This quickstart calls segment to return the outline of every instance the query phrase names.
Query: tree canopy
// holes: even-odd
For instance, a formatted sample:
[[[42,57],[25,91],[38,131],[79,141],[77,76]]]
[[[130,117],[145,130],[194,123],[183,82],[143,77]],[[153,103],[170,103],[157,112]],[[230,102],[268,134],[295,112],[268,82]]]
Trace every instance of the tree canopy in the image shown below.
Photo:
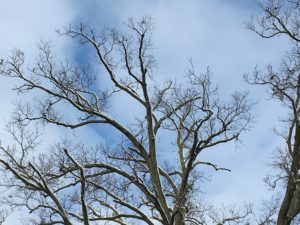
[[[299,106],[300,96],[299,53],[299,14],[300,6],[299,1],[280,1],[270,0],[261,5],[263,14],[256,17],[248,24],[248,28],[264,38],[271,38],[278,35],[286,35],[294,46],[283,60],[279,72],[270,66],[264,71],[255,70],[253,75],[244,76],[247,83],[255,85],[266,86],[272,99],[276,99],[289,111],[284,121],[287,129],[276,132],[287,144],[277,151],[272,164],[278,171],[265,181],[275,190],[279,183],[283,184],[284,192],[282,198],[272,199],[258,217],[252,206],[218,208],[201,198],[200,184],[203,177],[203,167],[209,167],[218,172],[230,172],[230,169],[202,159],[203,152],[239,140],[241,134],[250,129],[253,118],[251,113],[252,105],[246,92],[234,91],[227,101],[220,97],[210,70],[198,73],[192,59],[181,81],[170,80],[160,83],[156,77],[156,61],[153,50],[152,36],[155,31],[151,17],[143,17],[138,20],[128,19],[124,30],[109,28],[99,31],[84,24],[70,26],[58,31],[59,34],[79,43],[83,51],[91,51],[97,66],[96,70],[89,65],[68,60],[60,61],[53,51],[52,45],[48,42],[41,41],[38,47],[39,53],[33,65],[27,62],[23,50],[15,49],[11,56],[1,60],[0,74],[17,80],[16,92],[23,95],[31,94],[37,97],[27,102],[18,103],[12,118],[6,128],[14,141],[10,146],[0,145],[1,185],[6,191],[0,203],[13,209],[22,208],[28,211],[26,224],[63,224],[67,225],[118,224],[211,225],[239,224],[286,225],[299,223],[300,203],[299,175],[300,163],[300,139]],[[93,146],[88,145],[90,140],[80,144],[73,140],[63,140],[52,144],[47,151],[40,149],[39,141],[40,135],[39,129],[35,129],[34,124],[52,125],[68,129],[78,129],[82,127],[93,127],[99,132],[106,128],[113,132],[113,141],[100,142]],[[126,123],[110,110],[110,101],[121,96],[131,100],[133,105],[131,116],[133,123]],[[167,149],[160,146],[160,139],[168,142]],[[120,103],[119,112],[125,110]]]

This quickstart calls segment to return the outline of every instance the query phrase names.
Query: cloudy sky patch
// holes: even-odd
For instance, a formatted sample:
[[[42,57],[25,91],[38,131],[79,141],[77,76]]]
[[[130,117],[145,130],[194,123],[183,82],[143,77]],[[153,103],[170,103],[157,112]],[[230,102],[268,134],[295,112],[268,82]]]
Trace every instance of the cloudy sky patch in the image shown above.
[[[197,71],[204,72],[209,65],[213,74],[213,79],[218,85],[220,93],[225,100],[235,90],[248,90],[251,99],[257,103],[253,111],[255,118],[251,131],[242,136],[242,143],[237,150],[235,144],[221,146],[202,156],[232,169],[231,173],[221,172],[217,174],[211,172],[212,182],[204,184],[203,188],[208,198],[217,204],[223,203],[241,203],[250,201],[259,204],[263,197],[269,195],[262,180],[268,169],[265,164],[270,158],[270,154],[281,142],[269,129],[275,126],[281,126],[277,119],[283,112],[278,105],[266,100],[267,96],[262,88],[252,87],[243,82],[243,73],[251,73],[256,66],[263,69],[268,64],[278,65],[282,56],[288,47],[280,38],[265,40],[245,29],[245,22],[258,13],[258,8],[253,1],[205,0],[201,1],[191,0],[185,1],[181,0],[173,1],[147,0],[115,1],[106,0],[100,1],[91,0],[83,1],[64,1],[58,0],[46,1],[30,0],[26,1],[10,0],[1,3],[0,23],[2,31],[0,37],[0,57],[7,57],[13,48],[17,47],[23,50],[29,63],[32,63],[37,53],[36,44],[41,38],[52,41],[59,58],[71,58],[77,62],[84,63],[92,59],[93,53],[85,48],[79,49],[78,44],[71,44],[67,38],[58,38],[55,30],[71,24],[86,23],[96,29],[101,29],[106,26],[120,28],[129,17],[136,19],[146,15],[152,17],[155,24],[155,29],[153,33],[154,52],[158,65],[155,71],[155,79],[162,81],[173,78],[180,82],[188,65],[188,59],[192,58]],[[0,119],[0,138],[5,139],[6,135],[3,128],[13,109],[12,100],[20,98],[11,90],[14,86],[14,79],[1,78],[0,85],[0,100],[1,104]],[[124,99],[116,99],[110,104],[112,112],[117,114],[120,106],[126,111],[130,111],[129,105],[135,105],[128,102]],[[83,139],[88,138],[101,138],[96,128],[75,133]],[[133,119],[129,114],[123,113],[118,115],[122,121],[129,121]],[[58,136],[53,127],[47,131],[53,137],[49,140],[55,140]],[[72,137],[73,133],[69,132],[67,136]],[[12,217],[6,223],[12,222]]]

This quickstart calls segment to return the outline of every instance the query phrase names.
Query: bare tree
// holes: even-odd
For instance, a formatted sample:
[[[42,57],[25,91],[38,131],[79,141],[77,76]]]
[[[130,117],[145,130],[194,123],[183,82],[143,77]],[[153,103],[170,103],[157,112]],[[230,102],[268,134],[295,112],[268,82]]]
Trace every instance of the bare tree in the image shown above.
[[[279,148],[277,152],[274,156],[272,166],[279,169],[279,173],[271,178],[267,178],[267,181],[274,189],[282,180],[285,188],[285,193],[278,212],[277,225],[299,224],[297,217],[300,212],[300,185],[299,187],[300,176],[299,172],[300,166],[300,126],[299,119],[300,107],[299,103],[300,97],[300,53],[299,49],[300,39],[300,1],[292,1],[286,0],[280,1],[270,0],[262,4],[263,14],[253,19],[248,27],[264,38],[271,38],[278,35],[284,35],[288,37],[291,42],[293,47],[283,60],[279,71],[274,71],[273,66],[268,66],[267,70],[265,73],[255,70],[254,75],[251,79],[247,78],[247,81],[253,84],[266,86],[272,98],[277,100],[288,110],[288,116],[283,120],[286,124],[286,129],[282,131],[274,131],[285,140],[286,144],[285,148]]]
[[[219,100],[216,87],[212,84],[210,70],[203,74],[196,74],[192,62],[185,75],[187,83],[183,86],[170,81],[160,85],[155,82],[154,74],[155,60],[151,53],[153,25],[150,18],[143,18],[137,22],[129,19],[126,32],[122,33],[115,30],[107,30],[99,34],[94,30],[82,25],[76,28],[70,27],[58,32],[92,48],[98,63],[101,67],[97,76],[85,66],[57,62],[48,43],[43,43],[39,46],[40,54],[34,66],[28,69],[24,69],[25,59],[22,51],[16,50],[11,57],[2,63],[1,75],[17,78],[20,85],[15,89],[21,94],[34,91],[39,94],[39,99],[29,104],[19,104],[13,120],[6,128],[17,143],[11,147],[1,146],[0,163],[6,178],[4,184],[11,192],[12,198],[6,197],[2,202],[15,207],[26,207],[30,214],[38,215],[39,219],[30,218],[30,224],[103,224],[162,224],[166,225],[201,224],[236,224],[245,220],[251,212],[250,207],[243,211],[230,209],[227,213],[213,215],[211,205],[196,200],[199,181],[203,175],[200,168],[208,166],[217,171],[229,171],[211,162],[201,160],[201,153],[221,144],[237,140],[242,132],[246,130],[251,118],[249,111],[251,106],[247,99],[247,94],[235,92],[228,103]],[[65,142],[52,145],[48,153],[36,154],[39,132],[26,128],[31,121],[41,121],[45,123],[73,129],[89,125],[111,127],[120,135],[119,143],[102,144],[90,149],[84,145]],[[134,101],[143,116],[135,115],[135,124],[125,125],[108,110],[109,99],[119,95],[126,96]],[[172,136],[172,142],[165,151],[161,149],[158,140],[167,134]],[[99,89],[95,83],[109,78],[104,91]],[[62,106],[69,110],[61,110]]]

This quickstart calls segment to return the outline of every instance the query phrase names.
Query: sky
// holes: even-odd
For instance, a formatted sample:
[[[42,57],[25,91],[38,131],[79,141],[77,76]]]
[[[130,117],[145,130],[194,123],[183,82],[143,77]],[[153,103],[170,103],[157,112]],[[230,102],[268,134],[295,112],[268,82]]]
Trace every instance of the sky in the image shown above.
[[[158,65],[155,73],[155,79],[162,81],[171,78],[180,81],[188,64],[188,59],[192,57],[196,70],[203,71],[209,66],[213,74],[213,80],[217,83],[221,96],[228,96],[235,90],[248,90],[250,99],[256,102],[253,111],[255,120],[250,131],[241,136],[242,143],[237,147],[233,145],[225,145],[220,148],[207,153],[204,157],[231,169],[231,173],[221,172],[217,174],[211,171],[211,182],[203,184],[202,189],[208,199],[218,205],[224,204],[242,204],[246,202],[253,202],[258,208],[261,201],[269,197],[270,193],[264,183],[263,178],[270,169],[265,164],[270,161],[272,152],[278,145],[282,144],[281,140],[271,132],[271,128],[282,126],[277,119],[284,114],[278,103],[270,101],[263,88],[250,86],[243,81],[243,75],[247,73],[251,74],[255,67],[263,69],[269,64],[277,66],[288,47],[285,38],[262,39],[245,28],[245,22],[249,20],[252,15],[257,15],[260,11],[253,0],[119,0],[88,0],[84,1],[76,0],[53,0],[49,1],[29,0],[25,1],[17,0],[0,0],[1,5],[0,22],[1,31],[0,40],[0,59],[8,56],[13,48],[21,48],[25,53],[27,62],[32,63],[37,54],[36,45],[39,40],[51,40],[55,47],[56,54],[61,58],[65,57],[80,61],[89,56],[82,50],[77,48],[70,39],[58,37],[55,30],[70,24],[86,23],[98,30],[106,26],[119,28],[130,17],[137,19],[146,15],[152,17],[155,24],[155,29],[153,33],[154,52]],[[24,101],[29,100],[35,96],[18,97],[12,89],[15,85],[16,80],[0,77],[0,141],[9,140],[4,128],[14,108],[13,101],[20,99]],[[111,103],[113,109],[118,115],[118,107],[123,107],[125,113],[119,114],[119,118],[124,121],[130,121],[129,113],[131,109],[126,102],[117,100]],[[70,137],[99,139],[103,138],[94,129],[86,129],[75,134],[71,132],[66,134]],[[46,144],[58,139],[65,131],[49,126],[45,131],[47,135]],[[5,224],[17,224],[16,219],[11,216]]]

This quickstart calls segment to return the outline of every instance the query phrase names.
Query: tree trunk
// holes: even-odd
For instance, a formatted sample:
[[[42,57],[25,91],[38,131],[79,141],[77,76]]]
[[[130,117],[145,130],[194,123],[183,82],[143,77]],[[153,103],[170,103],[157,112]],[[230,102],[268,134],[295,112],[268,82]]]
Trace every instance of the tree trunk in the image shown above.
[[[288,220],[287,215],[288,210],[290,202],[290,195],[289,190],[287,190],[284,198],[280,208],[279,215],[278,213],[277,225],[290,225],[291,221]]]
[[[174,225],[184,225],[184,215],[180,212],[175,216]]]

